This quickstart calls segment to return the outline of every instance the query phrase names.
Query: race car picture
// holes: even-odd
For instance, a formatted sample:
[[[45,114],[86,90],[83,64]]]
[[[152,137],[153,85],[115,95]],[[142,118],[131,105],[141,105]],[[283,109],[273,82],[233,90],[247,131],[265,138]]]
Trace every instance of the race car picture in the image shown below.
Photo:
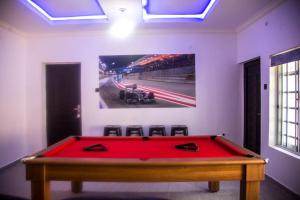
[[[122,101],[123,100],[128,104],[135,104],[139,103],[144,104],[151,103],[155,103],[155,97],[153,92],[146,92],[140,89],[137,89],[137,84],[133,84],[131,85],[127,85],[123,91],[122,89],[119,93],[119,97]]]
[[[99,83],[95,90],[99,95],[99,109],[110,108],[165,108],[178,108],[185,107],[194,108],[196,107],[195,66],[195,54],[138,54],[136,55],[107,55],[99,56],[98,69],[99,67],[98,74]]]

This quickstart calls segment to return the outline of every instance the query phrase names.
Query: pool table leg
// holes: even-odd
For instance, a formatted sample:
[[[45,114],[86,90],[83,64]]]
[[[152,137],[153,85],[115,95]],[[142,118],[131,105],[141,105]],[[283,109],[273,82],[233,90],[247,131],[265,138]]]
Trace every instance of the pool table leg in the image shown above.
[[[240,200],[259,200],[260,198],[260,181],[264,180],[264,165],[260,164],[249,164],[245,166],[244,167],[244,177],[240,182]]]
[[[80,193],[82,190],[82,181],[72,181],[71,184],[71,189],[73,193]]]
[[[210,192],[218,192],[220,187],[220,185],[219,181],[209,181],[208,183],[208,187]]]
[[[31,183],[31,200],[42,200],[40,199],[46,200],[50,200],[50,185],[49,181],[38,181],[32,180]]]
[[[250,181],[242,180],[240,183],[240,200],[259,200],[260,198],[260,181]]]

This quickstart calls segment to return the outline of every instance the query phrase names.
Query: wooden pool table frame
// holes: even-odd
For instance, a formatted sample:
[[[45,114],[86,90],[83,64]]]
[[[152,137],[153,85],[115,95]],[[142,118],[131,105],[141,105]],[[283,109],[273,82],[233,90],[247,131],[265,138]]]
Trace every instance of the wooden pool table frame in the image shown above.
[[[187,158],[181,159],[169,158],[141,160],[139,159],[121,159],[107,158],[103,159],[95,158],[68,158],[38,157],[44,153],[52,149],[69,139],[69,137],[32,156],[25,157],[22,161],[26,166],[26,179],[31,181],[31,190],[32,200],[50,199],[50,180],[65,181],[72,181],[72,192],[80,192],[82,187],[82,181],[121,182],[174,182],[209,181],[209,191],[214,192],[219,191],[219,181],[236,180],[240,180],[240,200],[256,200],[260,199],[260,181],[264,180],[264,170],[266,161],[256,154],[235,144],[221,136],[217,136],[236,147],[244,150],[253,157],[214,158]]]

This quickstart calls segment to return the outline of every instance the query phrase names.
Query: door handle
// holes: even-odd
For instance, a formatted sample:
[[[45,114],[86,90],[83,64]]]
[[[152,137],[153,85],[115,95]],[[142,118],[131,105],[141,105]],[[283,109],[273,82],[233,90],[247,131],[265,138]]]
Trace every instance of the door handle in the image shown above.
[[[80,112],[81,108],[80,104],[79,104],[74,108],[72,109],[75,111]]]
[[[79,103],[74,109],[73,107],[73,111],[77,112],[76,113],[76,117],[78,120],[81,116],[81,106]]]

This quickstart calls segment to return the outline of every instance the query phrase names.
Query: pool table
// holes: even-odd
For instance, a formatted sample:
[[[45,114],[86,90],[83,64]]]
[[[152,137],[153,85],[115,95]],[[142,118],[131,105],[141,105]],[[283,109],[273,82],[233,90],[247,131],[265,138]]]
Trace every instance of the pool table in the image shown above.
[[[107,137],[73,136],[69,137],[33,155],[23,158],[22,161],[26,166],[26,179],[31,181],[31,194],[33,200],[50,199],[50,191],[49,184],[51,180],[68,180],[72,182],[72,192],[80,192],[82,187],[82,181],[125,182],[171,182],[208,181],[209,191],[214,192],[219,191],[219,181],[228,180],[240,180],[240,200],[255,200],[260,199],[260,181],[264,180],[264,170],[266,161],[256,154],[235,144],[219,134],[215,136],[173,136],[169,137],[165,136],[151,137]]]

